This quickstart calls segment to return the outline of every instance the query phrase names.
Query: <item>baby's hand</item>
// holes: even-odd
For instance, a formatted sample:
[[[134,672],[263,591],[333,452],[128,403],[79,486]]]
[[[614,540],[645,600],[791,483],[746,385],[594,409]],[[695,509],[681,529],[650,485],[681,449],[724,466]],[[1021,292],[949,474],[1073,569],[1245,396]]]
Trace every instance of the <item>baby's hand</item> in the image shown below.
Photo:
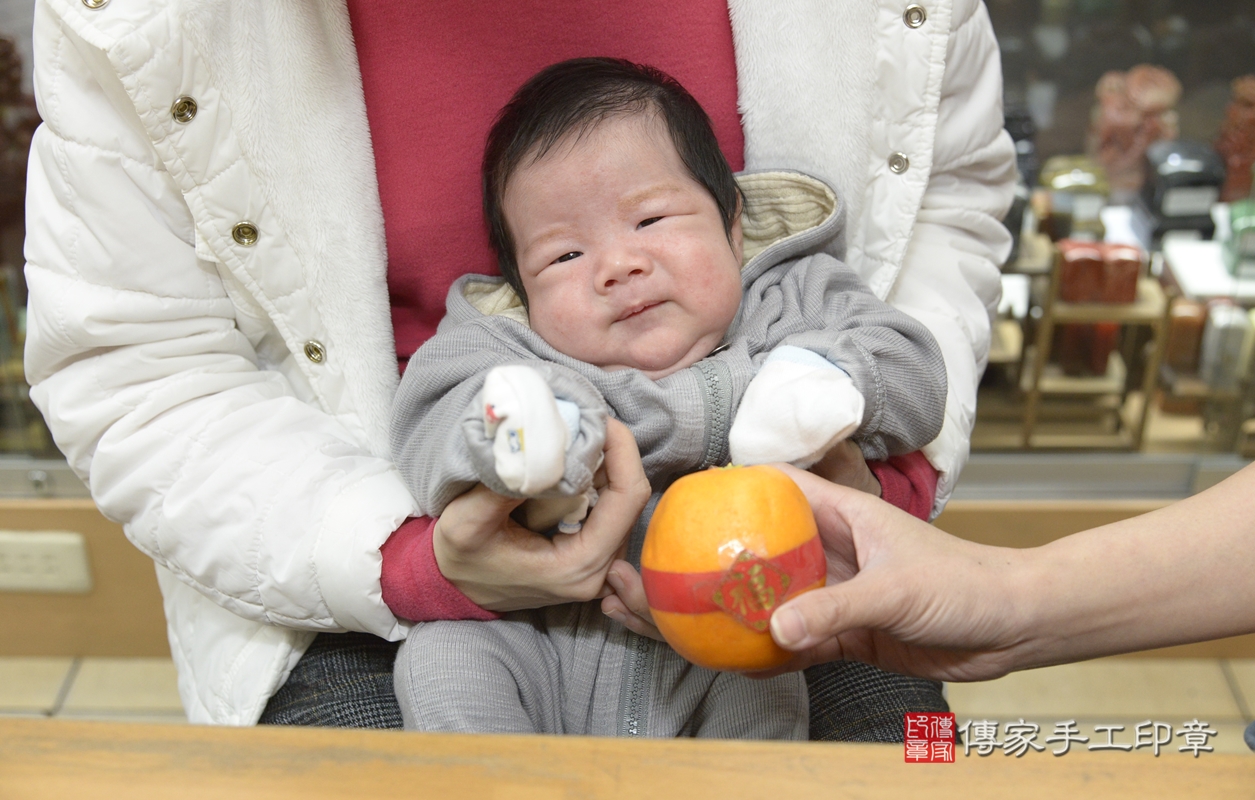
[[[640,575],[630,563],[622,560],[616,560],[607,573],[607,583],[614,592],[602,598],[601,607],[604,614],[638,634],[661,641],[666,641],[653,621]]]
[[[833,483],[853,488],[881,498],[883,489],[876,476],[869,467],[858,445],[848,439],[832,447],[825,456],[809,468],[810,472]]]
[[[482,412],[486,436],[493,439],[493,455],[497,475],[510,490],[526,495],[536,495],[556,485],[562,479],[570,433],[553,393],[543,377],[534,369],[521,365],[508,365],[493,368],[486,377],[482,394],[483,402]]]
[[[862,423],[865,400],[847,373],[811,351],[784,345],[771,353],[747,388],[729,433],[730,452],[733,463],[741,465],[787,462],[804,469],[820,460],[832,447],[852,434]]]

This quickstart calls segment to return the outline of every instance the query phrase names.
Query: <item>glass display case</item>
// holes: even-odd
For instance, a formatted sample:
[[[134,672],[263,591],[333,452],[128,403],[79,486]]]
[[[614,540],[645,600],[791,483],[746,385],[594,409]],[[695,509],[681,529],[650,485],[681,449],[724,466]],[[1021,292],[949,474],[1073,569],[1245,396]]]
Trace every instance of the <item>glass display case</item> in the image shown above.
[[[26,169],[32,135],[39,122],[24,59],[29,57],[29,42],[18,35],[4,36],[5,26],[13,27],[15,10],[11,5],[0,9],[0,455],[55,456],[56,452],[42,418],[31,403],[23,369],[22,356],[25,337],[25,314],[26,290],[23,275],[24,201]],[[18,4],[17,11],[31,12],[27,4]]]
[[[1255,158],[1255,5],[1247,0],[1220,0],[1207,4],[1170,0],[986,0],[1002,53],[1006,126],[1016,143],[1022,183],[1032,198],[1022,215],[1007,223],[1020,241],[1004,272],[1005,299],[995,328],[999,341],[1023,342],[1018,358],[1001,345],[982,385],[973,450],[1022,449],[1044,441],[1063,443],[1056,449],[1132,447],[1142,452],[1255,452],[1255,331],[1250,314],[1255,298],[1255,199],[1249,199]],[[1136,323],[1102,304],[1103,268],[1124,274],[1122,285],[1163,294]],[[1103,249],[1128,245],[1140,256],[1112,260]],[[1072,318],[1077,307],[1085,309],[1084,320]]]

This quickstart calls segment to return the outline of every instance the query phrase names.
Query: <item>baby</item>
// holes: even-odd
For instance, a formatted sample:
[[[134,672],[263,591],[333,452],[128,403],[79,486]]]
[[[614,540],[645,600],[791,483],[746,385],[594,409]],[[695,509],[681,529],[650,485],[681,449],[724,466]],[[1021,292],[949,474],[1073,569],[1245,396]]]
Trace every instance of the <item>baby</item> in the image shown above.
[[[631,534],[627,559],[638,564],[641,540],[657,497],[676,477],[708,466],[787,461],[807,467],[849,436],[869,459],[917,450],[940,431],[946,393],[944,367],[938,347],[923,325],[878,300],[846,266],[822,251],[840,233],[841,205],[825,183],[793,172],[732,175],[701,106],[674,80],[651,68],[611,59],[579,59],[549,67],[528,81],[507,105],[489,135],[483,168],[485,214],[504,278],[466,275],[452,286],[439,332],[412,357],[393,405],[393,455],[425,514],[434,515],[477,482],[513,497],[559,498],[560,509],[539,509],[527,519],[535,529],[576,530],[589,501],[610,414],[632,429],[655,495]],[[769,738],[806,738],[806,684],[799,673],[762,681],[695,667],[662,644],[607,620],[596,602],[509,613],[492,622],[435,622],[416,625],[398,654],[394,681],[407,727],[445,731]]]

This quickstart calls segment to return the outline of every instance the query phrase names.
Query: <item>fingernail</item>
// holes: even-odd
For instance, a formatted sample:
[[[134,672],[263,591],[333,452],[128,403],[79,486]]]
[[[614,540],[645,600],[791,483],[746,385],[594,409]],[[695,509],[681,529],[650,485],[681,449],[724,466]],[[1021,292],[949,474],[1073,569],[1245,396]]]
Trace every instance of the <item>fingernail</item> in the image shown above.
[[[607,580],[617,592],[621,592],[624,588],[624,583],[618,572],[612,569],[607,573]]]
[[[603,613],[609,618],[617,622],[623,622],[623,615],[617,611],[613,611],[603,610]]]
[[[794,645],[804,640],[807,635],[805,620],[797,610],[787,608],[778,611],[772,616],[770,624],[772,634],[777,643],[786,647]]]

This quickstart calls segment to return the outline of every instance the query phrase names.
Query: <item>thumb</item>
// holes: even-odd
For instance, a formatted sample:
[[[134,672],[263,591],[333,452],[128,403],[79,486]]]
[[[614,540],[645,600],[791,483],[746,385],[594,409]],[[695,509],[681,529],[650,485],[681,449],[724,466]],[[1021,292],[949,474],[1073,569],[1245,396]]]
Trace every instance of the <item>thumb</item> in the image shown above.
[[[890,607],[883,587],[876,587],[872,578],[862,573],[838,584],[813,590],[790,600],[773,613],[769,626],[774,640],[783,648],[796,651],[813,647],[847,631],[868,628],[874,629],[886,627],[891,621]]]
[[[473,513],[482,518],[498,519],[507,515],[524,502],[526,498],[504,496],[495,492],[482,483],[476,485],[470,492],[478,495],[478,502],[473,506],[475,510]]]
[[[495,535],[506,521],[513,510],[523,502],[523,498],[510,498],[498,494],[482,484],[477,484],[474,488],[452,502],[442,514],[437,524],[444,536],[461,547],[473,547]]]

